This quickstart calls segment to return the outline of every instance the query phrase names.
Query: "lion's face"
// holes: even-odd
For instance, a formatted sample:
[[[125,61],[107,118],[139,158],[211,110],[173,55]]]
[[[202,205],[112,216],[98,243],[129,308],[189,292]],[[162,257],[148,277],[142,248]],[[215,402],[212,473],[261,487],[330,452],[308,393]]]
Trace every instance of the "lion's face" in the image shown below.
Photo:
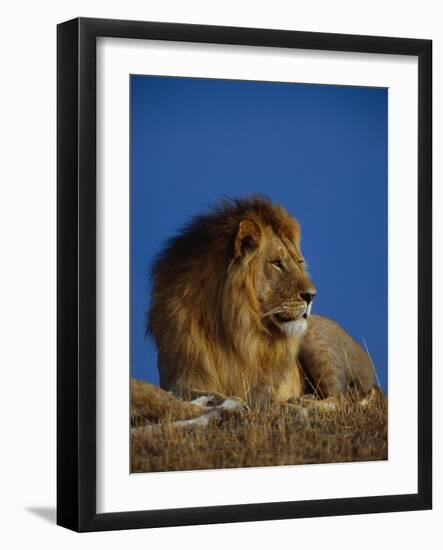
[[[300,250],[299,242],[277,234],[268,226],[261,228],[251,236],[250,226],[246,243],[250,243],[243,260],[248,264],[248,271],[253,273],[254,286],[256,298],[260,309],[260,314],[263,325],[270,331],[282,333],[288,336],[302,335],[307,327],[307,319],[310,315],[312,303],[316,290],[306,271],[303,257]]]

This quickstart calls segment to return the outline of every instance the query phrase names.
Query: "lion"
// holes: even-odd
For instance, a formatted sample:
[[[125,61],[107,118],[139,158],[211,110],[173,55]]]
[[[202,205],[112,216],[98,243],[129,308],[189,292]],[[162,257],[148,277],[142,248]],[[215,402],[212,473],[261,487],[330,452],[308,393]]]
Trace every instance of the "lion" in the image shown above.
[[[300,245],[301,233],[299,224],[282,206],[274,204],[265,197],[256,195],[238,199],[224,199],[209,211],[192,219],[178,235],[170,239],[153,263],[151,300],[147,329],[157,343],[160,386],[179,396],[214,393],[237,397],[252,405],[270,402],[284,403],[316,388],[327,396],[340,389],[346,374],[349,383],[349,368],[354,370],[353,361],[338,366],[337,362],[357,357],[358,379],[363,378],[365,388],[369,387],[372,369],[360,352],[326,353],[325,346],[339,344],[334,338],[334,331],[350,350],[358,345],[332,323],[316,317],[311,324],[310,315],[316,289],[308,274]],[[337,381],[332,381],[331,372],[337,373]],[[322,344],[316,353],[316,339]],[[334,362],[325,366],[325,359]]]

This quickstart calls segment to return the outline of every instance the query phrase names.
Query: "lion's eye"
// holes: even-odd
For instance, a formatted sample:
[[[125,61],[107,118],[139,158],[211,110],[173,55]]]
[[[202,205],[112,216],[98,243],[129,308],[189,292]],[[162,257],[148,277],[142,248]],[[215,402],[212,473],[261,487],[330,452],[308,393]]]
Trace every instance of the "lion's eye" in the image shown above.
[[[274,260],[270,262],[272,263],[271,264],[278,269],[282,271],[283,271],[284,267],[282,261],[280,260]]]

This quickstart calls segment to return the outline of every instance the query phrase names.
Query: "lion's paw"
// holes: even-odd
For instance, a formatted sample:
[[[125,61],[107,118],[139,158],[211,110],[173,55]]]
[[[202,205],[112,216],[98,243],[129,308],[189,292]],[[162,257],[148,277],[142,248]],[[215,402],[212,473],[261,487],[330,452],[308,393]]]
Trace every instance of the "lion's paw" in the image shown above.
[[[236,398],[228,398],[220,405],[216,408],[229,412],[241,412],[248,409],[247,405],[242,401]]]
[[[205,407],[211,407],[216,405],[216,401],[213,395],[205,395],[194,399],[189,403],[191,403],[198,406]]]

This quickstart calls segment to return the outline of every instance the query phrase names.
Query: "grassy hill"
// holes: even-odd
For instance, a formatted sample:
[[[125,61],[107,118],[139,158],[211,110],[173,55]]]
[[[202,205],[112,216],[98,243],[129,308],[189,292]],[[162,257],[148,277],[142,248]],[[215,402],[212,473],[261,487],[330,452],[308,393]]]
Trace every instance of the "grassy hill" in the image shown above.
[[[172,422],[160,423],[141,422],[131,430],[131,469],[132,473],[225,468],[382,460],[387,459],[387,398],[378,392],[370,399],[360,400],[350,397],[313,403],[308,400],[300,400],[297,405],[256,410],[224,415],[205,426],[191,425],[177,425]]]

